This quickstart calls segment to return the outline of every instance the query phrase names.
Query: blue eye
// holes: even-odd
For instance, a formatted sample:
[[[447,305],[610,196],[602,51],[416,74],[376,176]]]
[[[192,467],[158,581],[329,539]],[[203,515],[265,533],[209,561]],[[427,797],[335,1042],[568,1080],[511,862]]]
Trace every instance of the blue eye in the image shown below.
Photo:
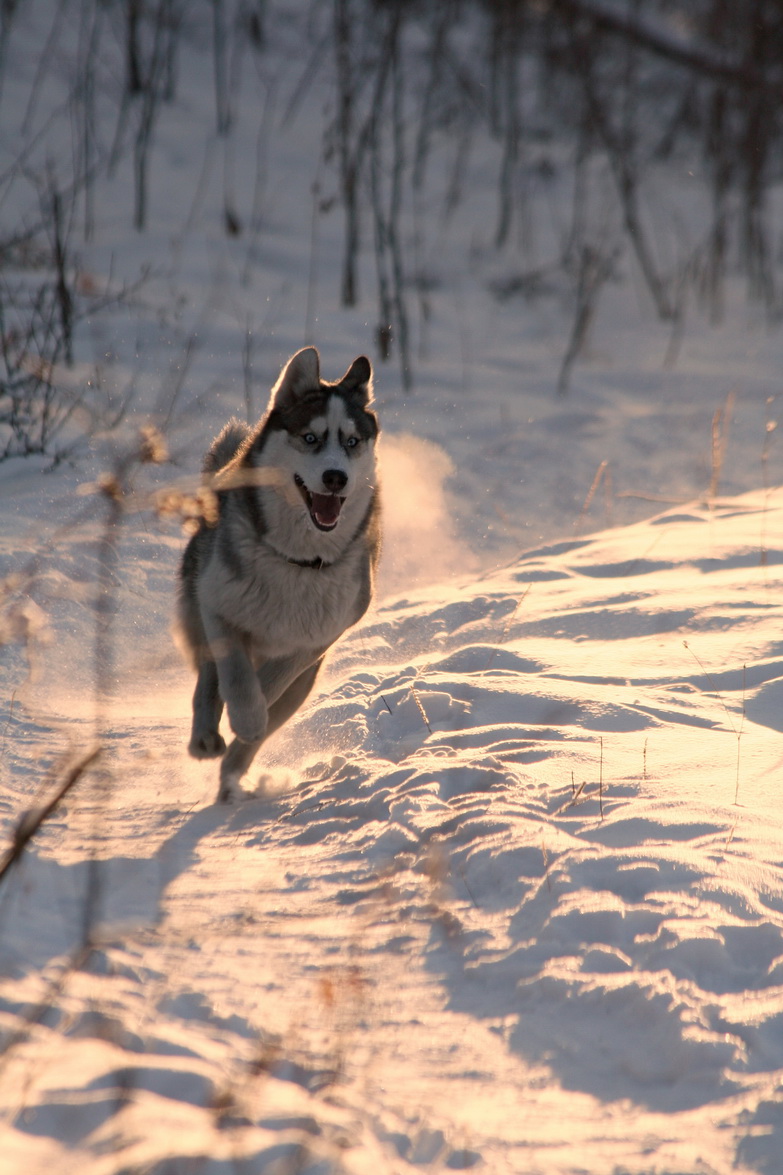
[[[316,435],[311,432],[306,433],[308,434],[304,434],[303,439],[307,445],[313,445],[317,443],[317,439]]]
[[[345,443],[347,448],[351,448],[355,447],[358,443],[358,438],[354,436],[347,439]]]

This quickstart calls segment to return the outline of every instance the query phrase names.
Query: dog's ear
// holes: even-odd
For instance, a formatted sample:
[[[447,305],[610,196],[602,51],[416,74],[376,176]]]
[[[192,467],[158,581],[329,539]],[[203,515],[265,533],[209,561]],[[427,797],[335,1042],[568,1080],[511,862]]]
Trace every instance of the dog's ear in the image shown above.
[[[359,356],[353,362],[338,384],[349,394],[358,398],[364,406],[372,401],[373,385],[372,380],[373,376],[371,364],[368,358],[364,356]]]
[[[318,350],[314,347],[305,347],[292,356],[284,368],[272,392],[272,403],[275,408],[286,408],[305,392],[318,390],[320,383],[320,364]]]

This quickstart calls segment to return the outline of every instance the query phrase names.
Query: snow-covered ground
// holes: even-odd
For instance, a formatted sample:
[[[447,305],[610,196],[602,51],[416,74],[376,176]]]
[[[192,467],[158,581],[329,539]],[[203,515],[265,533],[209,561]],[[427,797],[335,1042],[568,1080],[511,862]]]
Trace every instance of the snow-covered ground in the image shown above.
[[[631,264],[606,292],[567,397],[554,394],[570,320],[559,297],[499,302],[488,290],[488,275],[510,265],[491,254],[486,157],[473,156],[462,206],[447,223],[425,208],[430,315],[416,322],[414,391],[403,396],[398,370],[375,355],[370,241],[361,259],[365,301],[350,312],[339,307],[340,215],[320,141],[332,94],[326,66],[304,87],[286,69],[295,56],[296,20],[282,10],[271,31],[289,55],[269,53],[254,82],[270,103],[238,103],[229,174],[240,213],[263,208],[257,227],[229,240],[221,230],[225,144],[203,132],[212,115],[205,54],[191,45],[181,61],[178,99],[157,128],[148,230],[132,231],[129,165],[97,190],[95,238],[79,247],[88,284],[132,282],[147,263],[153,267],[131,304],[96,317],[78,338],[80,371],[99,365],[104,386],[137,388],[122,431],[95,443],[73,466],[17,459],[0,466],[2,572],[31,577],[9,585],[15,642],[3,649],[0,818],[8,844],[18,818],[52,794],[65,766],[99,739],[102,752],[0,883],[0,1171],[103,1175],[399,1173],[473,1168],[502,1175],[779,1175],[783,1168],[783,845],[777,789],[783,766],[783,493],[776,424],[783,340],[735,301],[722,329],[689,319],[672,367],[670,329],[655,325]],[[229,413],[261,408],[281,361],[311,340],[321,348],[324,374],[338,376],[359,352],[373,357],[382,425],[386,544],[375,609],[334,648],[314,699],[260,754],[251,777],[258,794],[237,806],[215,806],[216,768],[187,759],[191,680],[168,633],[181,528],[150,508],[149,490],[193,485],[203,448]],[[150,416],[166,429],[174,464],[135,470],[118,524],[106,532],[109,500],[89,488]],[[3,101],[23,119],[34,78],[41,6],[22,6]],[[100,694],[94,688],[97,583],[115,605],[106,635],[113,662]],[[241,351],[251,330],[249,380]],[[324,211],[313,220],[313,183]]]
[[[1,916],[5,978],[0,994],[7,1049],[0,1074],[5,1169],[75,1171],[400,1171],[481,1167],[492,1172],[775,1172],[783,1154],[783,876],[778,784],[783,756],[783,658],[781,654],[783,495],[780,491],[676,511],[591,537],[549,544],[498,570],[388,599],[336,648],[319,697],[281,734],[263,766],[258,797],[233,808],[214,806],[215,768],[189,762],[184,753],[188,702],[185,680],[119,701],[106,721],[109,776],[81,781],[7,884]],[[8,819],[36,793],[54,734],[19,709],[4,724]],[[85,958],[73,958],[90,892],[97,893],[98,946]],[[82,722],[77,713],[58,730],[78,743]],[[190,1168],[183,1157],[210,1157]]]

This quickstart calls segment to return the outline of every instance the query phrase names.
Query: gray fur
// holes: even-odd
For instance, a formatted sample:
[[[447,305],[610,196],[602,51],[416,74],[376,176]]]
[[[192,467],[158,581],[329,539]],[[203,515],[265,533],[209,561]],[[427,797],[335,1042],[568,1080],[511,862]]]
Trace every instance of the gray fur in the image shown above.
[[[193,721],[189,752],[196,758],[221,757],[219,799],[231,799],[262,742],[300,707],[310,692],[327,649],[369,606],[380,545],[380,512],[375,459],[376,419],[371,410],[372,372],[367,358],[357,358],[340,381],[321,381],[318,351],[306,347],[288,362],[273,390],[268,412],[254,429],[231,419],[209,449],[202,467],[218,498],[218,521],[210,527],[204,519],[184,552],[180,570],[179,625],[198,676],[193,699]],[[227,748],[219,729],[224,704],[234,739]]]

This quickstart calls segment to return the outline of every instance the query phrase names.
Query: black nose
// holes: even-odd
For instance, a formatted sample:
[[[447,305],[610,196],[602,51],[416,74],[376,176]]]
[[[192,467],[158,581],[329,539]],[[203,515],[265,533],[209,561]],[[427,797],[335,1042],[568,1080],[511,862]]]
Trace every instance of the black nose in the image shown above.
[[[339,494],[346,486],[348,479],[346,473],[338,469],[329,469],[324,472],[322,476],[322,481],[328,493]]]

